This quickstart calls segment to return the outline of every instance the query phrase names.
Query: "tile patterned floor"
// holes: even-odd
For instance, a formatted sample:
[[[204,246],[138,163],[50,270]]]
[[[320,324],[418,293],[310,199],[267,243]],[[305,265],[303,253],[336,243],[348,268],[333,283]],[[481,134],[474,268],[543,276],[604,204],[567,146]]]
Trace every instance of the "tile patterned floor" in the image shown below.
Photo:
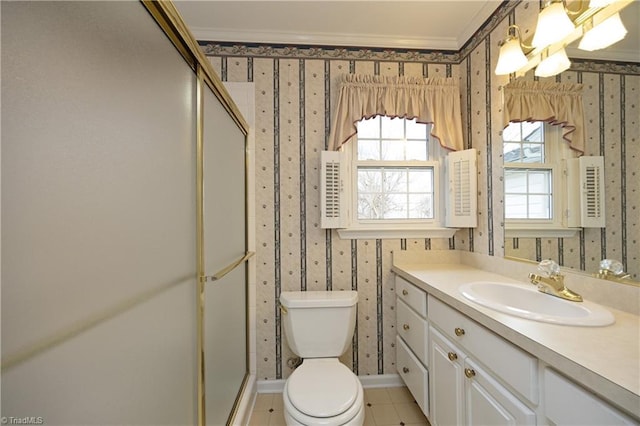
[[[390,426],[394,425],[407,426],[430,426],[428,421],[409,392],[406,387],[392,387],[388,388],[364,388],[365,416],[364,426]],[[249,424],[251,426],[285,426],[283,411],[282,394],[258,394]]]

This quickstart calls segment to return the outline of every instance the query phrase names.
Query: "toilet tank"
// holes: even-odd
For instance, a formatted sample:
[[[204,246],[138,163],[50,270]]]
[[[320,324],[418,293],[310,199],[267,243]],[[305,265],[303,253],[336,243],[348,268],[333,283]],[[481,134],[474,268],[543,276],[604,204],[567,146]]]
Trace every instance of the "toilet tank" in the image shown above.
[[[284,326],[284,333],[290,348],[295,354],[302,358],[313,358],[338,357],[345,353],[351,343],[356,320],[356,310],[358,295],[356,291],[309,291],[303,292],[297,291],[295,292],[281,292],[280,299],[280,304],[282,308],[282,322]]]

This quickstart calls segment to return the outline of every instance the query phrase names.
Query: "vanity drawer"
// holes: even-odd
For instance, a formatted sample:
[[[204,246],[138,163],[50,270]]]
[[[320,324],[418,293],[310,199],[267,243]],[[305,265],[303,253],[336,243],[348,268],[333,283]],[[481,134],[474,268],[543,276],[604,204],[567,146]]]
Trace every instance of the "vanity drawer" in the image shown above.
[[[533,403],[538,403],[537,358],[522,350],[467,317],[434,297],[429,296],[428,301],[429,320],[454,341],[466,349],[474,358],[483,364],[505,383],[511,387],[523,397]]]
[[[402,340],[399,336],[396,336],[396,363],[398,372],[424,414],[427,416],[429,415],[428,406],[428,372]]]
[[[397,298],[396,303],[396,319],[397,333],[411,349],[419,360],[426,366],[428,366],[428,352],[427,348],[428,326],[426,319],[421,317],[407,306],[401,299]]]
[[[397,296],[420,315],[426,318],[427,312],[427,295],[426,293],[402,278],[396,275],[395,277],[396,291]]]

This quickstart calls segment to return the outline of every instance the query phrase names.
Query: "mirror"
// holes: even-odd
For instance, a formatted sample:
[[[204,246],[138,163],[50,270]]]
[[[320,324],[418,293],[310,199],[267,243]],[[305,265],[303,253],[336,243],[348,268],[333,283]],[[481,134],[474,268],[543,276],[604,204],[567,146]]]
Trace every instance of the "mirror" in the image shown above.
[[[540,122],[512,122],[503,132],[503,167],[505,230],[505,257],[538,262],[549,258],[562,266],[594,274],[600,272],[602,259],[614,259],[623,263],[624,269],[617,261],[614,275],[608,276],[626,276],[624,282],[637,281],[640,274],[637,245],[638,241],[637,214],[633,213],[640,202],[640,193],[630,181],[638,169],[635,163],[619,165],[628,161],[620,159],[620,147],[610,147],[610,152],[619,152],[615,160],[605,158],[599,169],[604,171],[601,204],[594,202],[588,197],[583,207],[587,210],[597,204],[604,206],[604,223],[585,224],[580,228],[566,228],[566,214],[579,209],[568,201],[577,198],[574,194],[591,185],[589,176],[581,181],[568,179],[566,165],[576,154],[572,153],[559,135],[561,131],[559,127]],[[601,161],[602,157],[587,157],[591,153],[587,150],[582,160],[592,163],[594,158]],[[552,229],[541,228],[542,223]],[[609,263],[607,269],[612,270]]]
[[[584,272],[592,276],[598,272],[602,258],[614,259],[624,263],[626,273],[632,278],[623,282],[640,285],[640,232],[638,220],[640,205],[640,186],[638,182],[639,168],[637,159],[640,151],[637,147],[638,121],[630,106],[640,104],[640,95],[636,84],[630,81],[637,81],[637,73],[625,74],[619,64],[630,60],[615,59],[615,55],[624,50],[628,59],[631,47],[636,71],[640,57],[637,15],[640,16],[640,2],[635,2],[621,11],[622,19],[629,32],[624,40],[605,49],[588,53],[568,48],[569,57],[598,62],[598,70],[592,70],[577,60],[575,69],[583,71],[576,72],[571,70],[563,72],[555,81],[562,82],[582,83],[584,87],[583,96],[585,119],[585,155],[605,155],[605,208],[606,226],[602,228],[580,228],[573,236],[563,235],[544,237],[534,234],[512,237],[506,234],[504,244],[506,257],[536,262],[546,259],[552,259],[562,266]],[[504,146],[504,165],[511,168],[515,157],[522,163],[539,161],[538,139],[531,143],[521,144],[520,151],[514,149],[513,143]],[[515,178],[512,167],[510,175],[505,169],[505,217],[508,213],[509,193],[513,196]],[[514,174],[528,180],[522,170],[527,169],[526,164]],[[532,213],[542,216],[545,212],[544,202],[540,201],[544,207]],[[536,172],[541,186],[545,182],[543,176]],[[572,192],[578,188],[567,188]]]

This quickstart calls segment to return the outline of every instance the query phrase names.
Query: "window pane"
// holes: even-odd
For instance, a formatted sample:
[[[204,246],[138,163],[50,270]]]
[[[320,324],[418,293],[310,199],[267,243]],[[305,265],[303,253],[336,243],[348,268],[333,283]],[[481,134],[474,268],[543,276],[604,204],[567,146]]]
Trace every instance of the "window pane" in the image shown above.
[[[380,160],[380,149],[378,140],[366,140],[358,139],[358,160]]]
[[[432,192],[433,188],[433,169],[424,169],[422,170],[410,170],[408,173],[408,191],[412,193],[421,192],[421,193]]]
[[[544,146],[541,144],[523,144],[522,147],[523,157],[522,161],[528,163],[544,163]]]
[[[529,218],[534,219],[551,219],[551,201],[550,196],[546,195],[529,195]]]
[[[406,160],[428,161],[428,146],[426,140],[418,141],[413,140],[409,140],[406,144]]]
[[[527,171],[525,170],[522,171],[518,170],[505,170],[505,176],[504,174],[505,184],[505,193],[526,193],[527,189]]]
[[[552,196],[551,192],[552,182],[552,174],[550,170],[527,169],[521,170],[505,169],[505,217],[511,219],[552,219]]]
[[[382,148],[381,159],[388,161],[401,161],[405,159],[404,150],[405,145],[403,141],[399,140],[381,140]]]
[[[360,121],[357,126],[358,128],[358,137],[365,138],[380,138],[380,118],[381,117],[377,116],[370,119]]]
[[[434,214],[433,203],[433,168],[383,168],[361,167],[358,171],[358,219],[422,219],[433,218]]]
[[[528,193],[545,194],[550,194],[551,192],[550,188],[551,174],[550,170],[544,170],[536,171],[530,170],[528,173],[529,177],[528,186]]]
[[[425,140],[429,138],[427,133],[428,127],[425,123],[417,123],[415,119],[410,120],[406,120],[406,139],[420,139]]]
[[[358,219],[382,219],[380,206],[382,200],[379,194],[361,193],[360,192],[358,196]]]
[[[406,169],[385,169],[384,174],[384,192],[391,193],[407,193],[407,173]]]
[[[543,122],[524,122],[520,123],[522,128],[522,141],[539,142],[543,142],[544,138],[543,126]]]
[[[521,133],[521,128],[520,123],[515,123],[511,122],[503,131],[502,138],[503,136],[503,141],[514,141],[519,142],[522,140]]]
[[[407,208],[408,210],[407,199],[406,194],[389,194],[385,199],[384,213],[383,217],[386,219],[406,219],[408,216]]]
[[[527,199],[526,195],[521,195],[505,194],[505,217],[509,219],[522,219],[527,218]]]
[[[544,122],[524,122],[522,123],[511,123],[503,130],[503,139],[504,145],[503,149],[504,157],[504,162],[542,163],[545,161],[544,130]]]
[[[433,198],[432,194],[409,194],[409,218],[416,219],[429,219],[433,218]]]
[[[365,168],[359,168],[358,171],[358,191],[361,192],[378,193],[382,192],[382,185],[383,179],[382,174],[382,170],[377,169]]]
[[[382,125],[381,137],[389,139],[392,138],[399,138],[404,139],[405,135],[404,130],[404,119],[396,118],[391,118],[384,116],[380,117]]]
[[[521,148],[521,143],[504,143],[503,161],[507,163],[512,162],[520,162],[522,157]]]

